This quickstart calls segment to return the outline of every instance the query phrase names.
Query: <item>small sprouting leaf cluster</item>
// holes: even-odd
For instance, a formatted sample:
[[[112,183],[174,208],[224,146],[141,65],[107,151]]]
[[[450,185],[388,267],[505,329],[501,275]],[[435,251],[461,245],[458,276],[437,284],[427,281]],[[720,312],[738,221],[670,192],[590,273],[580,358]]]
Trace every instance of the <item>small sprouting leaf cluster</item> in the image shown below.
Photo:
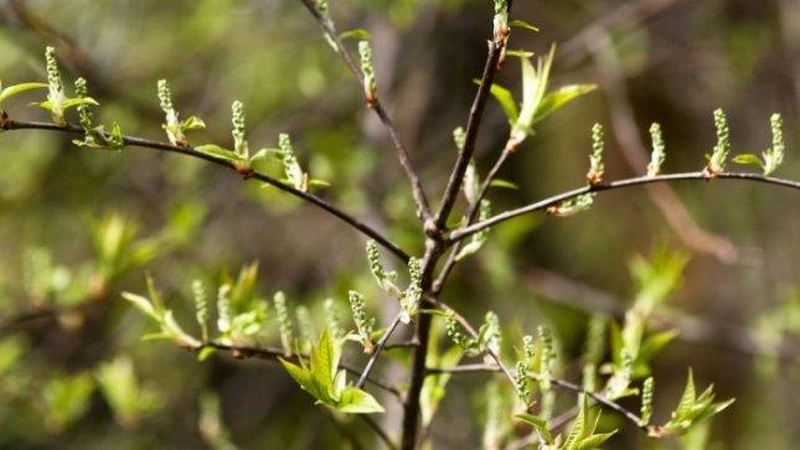
[[[459,324],[454,311],[448,311],[441,315],[444,317],[446,334],[457,347],[468,356],[476,356],[484,353],[486,361],[493,361],[489,353],[499,354],[502,344],[502,332],[497,314],[492,311],[487,312],[484,318],[484,321],[479,330],[476,337],[470,337]]]
[[[345,413],[360,414],[381,413],[385,410],[370,394],[356,387],[346,385],[346,374],[344,370],[339,370],[339,362],[341,355],[341,341],[332,338],[326,329],[316,344],[312,349],[307,362],[301,358],[298,365],[282,358],[281,363],[290,375],[302,388],[316,399],[318,403],[324,404]]]
[[[191,116],[184,121],[180,121],[178,112],[173,107],[171,91],[167,82],[164,78],[157,82],[157,91],[161,109],[165,114],[165,123],[161,126],[165,130],[170,143],[177,146],[187,146],[187,141],[185,132],[189,130],[201,129],[205,129],[205,124],[198,116]]]
[[[736,156],[733,160],[734,163],[755,165],[762,168],[764,176],[768,176],[778,169],[783,162],[785,151],[785,142],[783,132],[783,120],[781,114],[773,114],[770,119],[770,125],[772,137],[772,146],[763,152],[760,157],[754,154],[741,154]]]
[[[226,160],[231,162],[239,173],[246,177],[252,174],[252,164],[267,155],[267,149],[263,149],[252,155],[250,153],[248,143],[245,139],[245,119],[244,104],[238,100],[233,102],[231,107],[232,115],[231,123],[232,123],[231,133],[234,141],[234,150],[230,150],[215,144],[207,144],[194,147],[195,151]],[[169,134],[168,124],[165,127]],[[165,107],[162,100],[162,108]],[[169,113],[167,113],[168,117],[169,122]]]
[[[614,435],[616,431],[604,433],[596,433],[600,418],[600,413],[593,420],[589,415],[589,407],[588,400],[585,395],[581,395],[579,402],[579,407],[577,415],[571,426],[570,433],[564,438],[562,434],[553,438],[548,422],[540,417],[529,414],[520,414],[515,417],[519,420],[532,426],[544,441],[541,448],[549,450],[589,450],[597,448]]]
[[[84,103],[77,106],[77,110],[79,115],[79,122],[84,131],[84,138],[71,141],[79,147],[98,148],[105,148],[111,150],[121,150],[125,144],[120,126],[116,123],[111,127],[111,131],[107,132],[104,125],[94,125],[94,116],[91,110],[92,103]],[[76,96],[79,98],[88,98],[88,86],[85,78],[79,77],[74,83]]]
[[[356,291],[351,290],[348,295],[354,321],[356,325],[357,334],[357,341],[363,346],[365,354],[372,354],[374,347],[372,340],[372,335],[375,322],[375,318],[368,315],[366,311],[364,297],[363,295]]]
[[[46,100],[35,104],[43,109],[49,111],[55,124],[62,126],[68,124],[65,115],[66,111],[71,108],[86,104],[99,105],[96,101],[89,97],[68,97],[65,90],[56,58],[56,53],[54,48],[48,46],[45,53],[46,61],[47,80],[48,94]]]
[[[590,209],[594,202],[595,193],[587,193],[551,206],[547,208],[547,213],[559,217],[570,217],[578,213]]]
[[[369,240],[366,245],[366,250],[369,267],[372,274],[381,289],[390,294],[399,298],[401,307],[400,320],[406,324],[410,323],[412,317],[417,314],[420,300],[422,295],[421,280],[422,275],[421,262],[418,258],[411,258],[408,263],[409,284],[403,291],[396,283],[398,274],[394,271],[386,271],[383,265],[377,245],[374,241]]]
[[[522,52],[508,52],[519,57],[522,64],[522,104],[518,107],[511,92],[507,89],[495,84],[491,88],[491,92],[503,109],[512,128],[506,147],[506,151],[512,152],[533,133],[533,126],[540,121],[573,100],[595,89],[596,86],[587,84],[563,86],[551,92],[547,92],[551,67],[555,52],[554,46],[547,55],[539,59],[535,68],[530,60],[530,54]]]
[[[675,410],[672,412],[670,421],[662,426],[649,426],[649,435],[653,437],[661,437],[673,435],[680,435],[686,433],[692,426],[709,418],[717,414],[725,409],[733,403],[733,399],[714,403],[715,394],[713,392],[713,385],[709,385],[700,395],[697,395],[692,372],[690,368],[687,378],[687,381],[681,398]]]
[[[155,339],[165,339],[175,341],[178,345],[189,348],[196,348],[200,346],[201,342],[184,331],[176,321],[172,310],[167,309],[158,291],[156,290],[152,279],[148,277],[147,282],[149,297],[146,297],[128,292],[123,292],[122,297],[130,302],[138,309],[147,316],[151,318],[160,328],[160,332],[147,334],[142,338],[146,340]]]

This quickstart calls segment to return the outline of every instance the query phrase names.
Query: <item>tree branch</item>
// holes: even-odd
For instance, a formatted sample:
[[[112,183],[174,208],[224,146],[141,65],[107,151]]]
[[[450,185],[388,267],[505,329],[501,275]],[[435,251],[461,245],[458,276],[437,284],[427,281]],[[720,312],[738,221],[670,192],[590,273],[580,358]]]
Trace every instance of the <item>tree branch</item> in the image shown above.
[[[378,98],[367,98],[365,92],[361,89],[367,103],[375,112],[386,129],[397,152],[399,161],[411,185],[413,196],[420,216],[425,223],[431,220],[432,215],[430,205],[418,174],[414,168],[408,150],[402,142],[391,119]],[[359,85],[363,87],[364,75],[339,37],[332,21],[321,14],[312,0],[300,0],[316,20],[331,44],[343,60]]]
[[[377,242],[396,256],[404,261],[408,261],[411,257],[398,246],[392,242],[382,234],[365,223],[344,211],[338,207],[315,195],[298,189],[260,172],[254,172],[242,176],[246,179],[251,178],[266,183],[316,206],[343,221]],[[162,142],[131,136],[123,136],[124,145],[183,154],[204,160],[236,171],[234,164],[230,161],[197,151],[190,146],[177,146]],[[6,119],[0,122],[0,129],[7,131],[26,129],[33,129],[63,132],[73,134],[84,134],[83,128],[70,124],[60,126],[52,123],[40,122],[28,122]]]
[[[601,394],[587,391],[578,385],[562,379],[551,377],[550,380],[554,385],[577,393],[581,393],[585,394],[597,402],[621,414],[627,419],[634,423],[638,428],[646,429],[647,427],[639,416],[615,402],[605,397]],[[503,372],[513,385],[515,382],[515,378],[511,371],[503,364],[499,355],[489,347],[485,347],[485,352],[494,360],[495,365],[482,364],[458,366],[451,368],[428,369],[428,373],[458,373],[481,372]],[[478,334],[468,321],[444,303],[439,302],[437,306],[446,311],[452,313],[454,317],[458,322],[473,338],[478,339]],[[534,372],[528,372],[526,375],[538,381],[542,379],[541,375]]]
[[[636,177],[590,186],[586,186],[562,193],[522,207],[507,211],[484,221],[454,231],[446,238],[450,242],[457,242],[475,233],[495,225],[525,214],[547,209],[549,207],[586,194],[654,183],[662,182],[691,180],[708,182],[713,178],[758,182],[800,190],[800,182],[778,178],[765,176],[753,173],[727,172],[716,174],[710,178],[705,172],[687,172],[683,173]]]
[[[451,174],[442,199],[441,205],[436,215],[434,222],[437,230],[443,230],[457,198],[463,181],[464,175],[475,150],[477,137],[485,108],[495,76],[498,70],[498,63],[503,52],[504,46],[493,41],[488,42],[488,54],[481,82],[471,108],[465,135],[464,145],[459,154]]]
[[[365,366],[359,379],[355,386],[358,388],[362,388],[367,379],[369,374],[392,333],[393,333],[400,322],[400,315],[398,314],[378,342],[370,358]]]

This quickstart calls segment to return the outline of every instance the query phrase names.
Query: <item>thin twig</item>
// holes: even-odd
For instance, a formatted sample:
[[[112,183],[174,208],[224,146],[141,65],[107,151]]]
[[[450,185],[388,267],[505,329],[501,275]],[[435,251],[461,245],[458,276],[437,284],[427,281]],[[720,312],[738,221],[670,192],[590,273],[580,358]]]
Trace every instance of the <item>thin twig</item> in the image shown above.
[[[392,242],[381,233],[338,207],[315,195],[295,188],[265,174],[255,171],[243,176],[264,182],[316,206],[345,222],[374,240],[402,260],[408,261],[411,257],[398,246]],[[123,141],[126,146],[130,146],[154,149],[167,152],[178,153],[201,159],[235,170],[237,169],[231,161],[213,156],[200,152],[189,146],[177,146],[162,142],[131,136],[123,136]],[[7,119],[1,123],[3,131],[27,129],[34,129],[63,132],[73,134],[83,134],[84,130],[80,127],[70,124],[62,126],[51,123],[18,121]]]
[[[362,373],[355,387],[362,388],[368,377],[374,365],[392,333],[393,333],[400,322],[401,315],[399,313],[392,322],[379,340],[362,372]]]
[[[492,226],[525,214],[542,210],[560,203],[586,194],[654,183],[674,181],[708,181],[712,179],[705,173],[701,171],[651,176],[644,176],[603,183],[592,186],[586,186],[568,191],[525,206],[504,212],[484,221],[453,231],[446,239],[451,242],[456,242]],[[800,190],[800,182],[752,173],[730,172],[715,174],[713,178],[751,181],[758,182]]]
[[[218,350],[230,352],[235,358],[250,358],[271,361],[277,361],[281,359],[293,362],[297,362],[302,358],[307,358],[307,355],[299,354],[291,354],[287,356],[284,349],[275,347],[258,347],[229,345],[211,341],[203,343],[196,347],[189,348],[187,349],[195,353],[207,348],[212,348]],[[368,377],[367,381],[376,387],[390,393],[397,398],[401,399],[402,395],[398,389],[393,387],[382,381],[377,380],[373,377]],[[347,364],[340,363],[338,367],[354,375],[361,375],[361,371]]]
[[[488,42],[488,54],[479,88],[471,107],[463,145],[452,171],[439,208],[434,221],[437,230],[443,230],[457,198],[462,184],[465,173],[475,151],[477,137],[481,124],[486,105],[495,76],[498,70],[498,63],[505,47],[493,41]]]
[[[413,196],[420,216],[426,223],[431,220],[432,214],[429,202],[422,186],[420,178],[411,161],[410,153],[399,137],[393,122],[378,98],[366,98],[367,93],[361,90],[368,104],[374,111],[386,129],[397,152],[399,161],[411,185]],[[300,0],[316,20],[326,36],[352,73],[359,86],[363,86],[364,76],[362,72],[339,37],[334,24],[331,20],[323,16],[316,7],[313,0]]]
[[[467,219],[466,226],[473,225],[478,217],[481,202],[487,194],[491,184],[508,158],[513,152],[513,148],[507,144],[481,184],[479,191],[473,203],[470,205],[466,215]],[[433,291],[437,293],[441,292],[447,279],[455,266],[457,255],[462,246],[462,242],[457,242],[452,247],[448,256],[433,285]]]

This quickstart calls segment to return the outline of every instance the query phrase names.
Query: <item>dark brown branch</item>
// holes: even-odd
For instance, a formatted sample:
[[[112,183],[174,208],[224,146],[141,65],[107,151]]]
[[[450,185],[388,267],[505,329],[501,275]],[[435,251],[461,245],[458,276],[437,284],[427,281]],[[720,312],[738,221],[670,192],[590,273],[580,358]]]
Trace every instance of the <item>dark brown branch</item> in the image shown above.
[[[470,205],[467,214],[467,226],[474,224],[479,212],[481,202],[487,194],[492,182],[499,172],[499,171],[513,151],[514,147],[507,144],[482,183],[473,204]],[[434,283],[433,288],[434,292],[440,293],[444,286],[444,284],[455,266],[457,255],[462,246],[460,242],[456,242],[452,247],[447,259],[439,273]]]
[[[391,119],[378,98],[367,98],[367,94],[361,89],[367,103],[375,112],[386,129],[397,152],[399,161],[411,185],[413,195],[420,217],[427,223],[432,217],[430,205],[417,172],[414,168],[408,150],[402,142]],[[339,37],[334,25],[331,20],[322,15],[317,9],[313,0],[300,0],[313,16],[348,68],[352,73],[359,86],[363,86],[364,76],[362,72]]]
[[[470,111],[463,148],[461,149],[451,174],[439,209],[436,215],[434,223],[437,231],[444,229],[448,218],[452,210],[463,182],[464,175],[475,151],[477,137],[485,108],[495,76],[498,70],[498,63],[505,47],[491,40],[488,44],[488,54],[481,81]]]
[[[475,233],[495,225],[528,213],[544,210],[551,206],[557,205],[565,201],[587,194],[653,183],[675,181],[710,181],[708,174],[701,171],[652,176],[642,176],[574,189],[525,206],[504,212],[484,221],[456,230],[449,235],[447,239],[451,242],[457,242]],[[723,172],[713,176],[713,178],[758,182],[800,190],[800,182],[778,178],[765,176],[753,173]]]
[[[400,315],[398,314],[379,340],[370,358],[365,366],[359,379],[356,385],[357,388],[362,388],[368,377],[374,365],[388,340],[400,322]]]
[[[336,206],[313,194],[298,189],[260,172],[253,172],[242,176],[261,181],[314,205],[345,222],[374,240],[402,260],[408,261],[410,257],[407,253],[376,230]],[[123,140],[125,145],[183,154],[204,160],[233,170],[237,170],[233,162],[197,151],[190,146],[177,146],[162,142],[136,137],[124,136]],[[71,124],[60,126],[52,123],[38,122],[26,122],[7,119],[1,122],[2,130],[12,131],[10,130],[33,129],[55,131],[76,134],[84,134],[84,129]]]

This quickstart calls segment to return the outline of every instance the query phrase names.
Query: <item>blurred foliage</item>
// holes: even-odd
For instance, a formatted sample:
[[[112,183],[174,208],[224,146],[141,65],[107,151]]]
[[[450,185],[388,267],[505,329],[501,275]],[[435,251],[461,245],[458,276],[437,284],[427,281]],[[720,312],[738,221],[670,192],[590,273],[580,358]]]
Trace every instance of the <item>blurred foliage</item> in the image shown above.
[[[207,302],[218,307],[218,286],[230,286],[231,341],[251,339],[253,327],[274,316],[242,317],[259,298],[254,292],[283,292],[293,305],[306,307],[316,328],[331,317],[325,298],[343,312],[351,288],[365,295],[367,311],[381,325],[391,321],[394,309],[379,306],[386,295],[374,283],[363,255],[363,240],[347,227],[273,189],[241,184],[228,173],[184,157],[131,149],[119,153],[74,147],[66,136],[16,131],[0,140],[0,448],[234,448],[341,448],[340,442],[366,439],[363,425],[320,414],[278,365],[237,361],[220,354],[199,365],[193,355],[166,343],[141,343],[138,338],[153,326],[120,297],[121,291],[142,292],[145,271],[164,289],[165,306],[183,320],[195,316],[193,279],[208,287]],[[561,365],[582,354],[586,325],[595,312],[605,312],[622,325],[610,336],[620,350],[645,334],[652,344],[629,348],[632,379],[656,375],[653,422],[668,422],[672,400],[687,390],[685,366],[691,365],[699,381],[716,380],[720,398],[740,399],[711,426],[697,428],[679,442],[654,443],[632,429],[610,437],[609,448],[794,448],[800,429],[791,419],[800,406],[797,394],[797,261],[800,250],[800,216],[796,194],[751,184],[674,185],[701,227],[726,236],[739,247],[739,260],[726,266],[707,254],[659,253],[651,260],[633,258],[631,283],[624,262],[661,245],[677,249],[683,245],[642,189],[598,195],[592,210],[568,221],[530,215],[494,229],[481,251],[462,262],[444,293],[478,319],[491,307],[503,324],[512,324],[501,346],[513,355],[526,331],[545,323],[557,338],[558,370],[571,375],[577,368]],[[203,118],[208,129],[192,131],[192,140],[232,144],[229,105],[238,98],[247,104],[248,140],[255,149],[278,147],[278,133],[291,133],[295,159],[309,173],[330,183],[321,195],[384,230],[414,255],[422,252],[409,193],[385,136],[363,109],[359,90],[298,0],[204,0],[192,2],[75,0],[69,2],[7,0],[0,3],[0,74],[5,85],[47,77],[41,55],[48,44],[57,48],[65,81],[86,76],[91,96],[104,105],[97,122],[122,124],[124,132],[163,140],[164,115],[156,95],[156,80],[168,79],[174,104]],[[679,1],[652,16],[627,15],[609,29],[642,137],[657,119],[670,149],[662,171],[700,170],[715,135],[709,112],[724,106],[737,148],[759,155],[771,137],[761,118],[783,111],[788,152],[783,173],[800,174],[800,164],[790,149],[800,133],[800,49],[794,4],[786,1]],[[431,192],[444,186],[452,157],[451,131],[465,121],[491,28],[491,2],[480,0],[361,0],[331,3],[341,29],[366,28],[372,36],[376,81]],[[559,44],[551,75],[555,86],[594,82],[599,89],[542,122],[500,174],[517,188],[490,190],[495,212],[584,183],[591,124],[608,119],[608,96],[590,53],[593,42],[579,31],[617,13],[623,1],[546,2],[516,0],[514,13],[539,27],[542,33],[515,32],[512,45],[546,55],[552,41]],[[435,420],[432,440],[444,449],[498,442],[511,431],[492,418],[511,401],[511,391],[484,397],[485,378],[429,377],[425,420]],[[483,174],[509,135],[503,107],[492,104],[474,163]],[[629,175],[615,139],[607,138],[604,156],[606,180]],[[48,114],[23,106],[37,97],[29,91],[3,102],[23,119],[43,120]],[[519,96],[519,61],[510,57],[497,82]],[[649,350],[676,339],[651,366],[642,366]],[[591,293],[542,281],[541,269]],[[260,274],[229,276],[247,261],[258,261]],[[441,347],[431,358],[445,364],[462,357]],[[281,162],[269,158],[255,163],[270,173],[281,174]],[[669,322],[676,310],[697,319],[690,324]],[[263,339],[279,337],[278,326],[257,329]],[[613,363],[604,374],[626,370],[619,351]],[[394,382],[404,382],[389,363],[381,375]],[[646,334],[638,322],[644,314],[657,324]],[[464,414],[470,402],[481,405],[481,416]],[[182,321],[189,334],[200,337],[200,326]],[[401,412],[387,407],[387,424]],[[624,426],[606,413],[601,422]],[[356,327],[343,320],[344,332]]]

